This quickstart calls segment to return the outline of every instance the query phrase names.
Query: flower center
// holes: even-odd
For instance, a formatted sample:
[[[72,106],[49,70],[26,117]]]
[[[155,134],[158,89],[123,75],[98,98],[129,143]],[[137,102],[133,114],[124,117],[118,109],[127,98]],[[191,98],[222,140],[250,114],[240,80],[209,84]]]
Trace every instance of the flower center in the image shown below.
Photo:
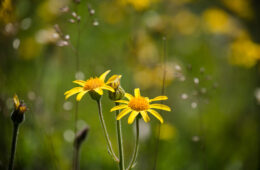
[[[98,78],[91,78],[87,80],[84,87],[85,90],[94,90],[94,89],[102,86],[103,84],[104,86],[104,82]]]
[[[140,111],[147,110],[150,108],[149,105],[149,101],[143,97],[135,97],[131,99],[128,105],[130,108],[136,111]]]

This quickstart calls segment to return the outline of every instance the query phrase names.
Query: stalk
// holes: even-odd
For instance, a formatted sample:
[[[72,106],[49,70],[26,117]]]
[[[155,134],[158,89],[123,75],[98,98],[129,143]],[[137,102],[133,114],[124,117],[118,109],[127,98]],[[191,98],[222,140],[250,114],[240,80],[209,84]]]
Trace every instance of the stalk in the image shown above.
[[[107,142],[108,150],[113,158],[116,162],[119,162],[119,160],[116,155],[114,151],[113,150],[110,138],[108,133],[107,130],[104,118],[103,117],[102,108],[101,99],[97,100],[97,101],[99,113],[99,116],[102,128]]]
[[[139,146],[139,118],[136,118],[136,139],[135,146],[133,154],[132,159],[127,169],[128,170],[132,169],[133,166],[136,160],[138,152]]]
[[[13,166],[14,160],[16,149],[17,138],[18,136],[19,124],[14,123],[13,126],[13,135],[12,140],[11,153],[9,165],[9,169],[8,167],[9,170],[13,170]]]
[[[124,157],[123,144],[122,131],[121,124],[121,120],[117,120],[116,126],[117,128],[118,145],[119,155],[119,168],[120,170],[124,170],[125,169],[124,166]],[[119,113],[119,110],[116,111],[116,117]],[[116,106],[120,104],[116,103],[115,103]]]

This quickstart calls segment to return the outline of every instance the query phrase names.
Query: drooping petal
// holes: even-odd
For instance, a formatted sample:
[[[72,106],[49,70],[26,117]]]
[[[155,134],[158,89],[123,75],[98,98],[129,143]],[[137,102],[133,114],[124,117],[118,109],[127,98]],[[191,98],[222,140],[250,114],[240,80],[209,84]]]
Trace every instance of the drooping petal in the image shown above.
[[[110,77],[106,83],[107,84],[118,81],[120,80],[122,76],[120,75],[114,75]]]
[[[99,94],[99,95],[103,95],[103,90],[101,88],[97,88],[93,90]]]
[[[85,85],[86,82],[82,80],[76,80],[72,82],[82,86],[86,86]]]
[[[143,118],[146,123],[150,121],[150,119],[146,111],[142,111],[140,112]]]
[[[118,110],[123,109],[129,106],[127,105],[121,105],[113,107],[110,111],[111,112]]]
[[[113,88],[107,85],[104,85],[100,88],[107,90],[112,91],[110,92],[115,92]]]
[[[131,100],[133,97],[131,94],[127,93],[125,93],[125,97],[129,100]]]
[[[15,94],[13,98],[14,104],[16,109],[18,109],[18,108],[20,104],[20,102],[18,96]]]
[[[82,87],[75,87],[65,92],[64,95],[66,95],[75,91],[79,91],[83,89]]]
[[[119,113],[116,119],[119,120],[130,112],[131,112],[131,108],[127,108],[125,109]]]
[[[151,103],[150,108],[153,108],[167,111],[171,111],[170,107],[167,106],[162,104],[152,104]]]
[[[67,99],[73,95],[82,91],[83,91],[83,88],[81,87],[76,87],[66,92],[65,93],[66,97],[65,95],[65,99]]]
[[[104,82],[105,79],[107,75],[111,70],[108,70],[102,74],[102,75],[98,78]]]
[[[146,111],[150,112],[150,113],[154,116],[162,123],[164,122],[162,117],[157,111],[150,109]]]
[[[140,112],[135,111],[132,111],[128,119],[128,124],[132,124],[134,120],[139,113]]]
[[[157,97],[156,97],[152,99],[149,100],[149,102],[157,101],[166,100],[169,98],[166,96],[159,96]]]
[[[77,95],[76,100],[79,101],[81,100],[84,95],[89,91],[87,90],[83,91],[82,91]]]
[[[122,100],[118,100],[114,102],[119,103],[121,103],[128,104],[129,102],[130,101]]]
[[[135,97],[140,97],[141,96],[140,93],[140,89],[139,88],[135,88],[134,91]]]

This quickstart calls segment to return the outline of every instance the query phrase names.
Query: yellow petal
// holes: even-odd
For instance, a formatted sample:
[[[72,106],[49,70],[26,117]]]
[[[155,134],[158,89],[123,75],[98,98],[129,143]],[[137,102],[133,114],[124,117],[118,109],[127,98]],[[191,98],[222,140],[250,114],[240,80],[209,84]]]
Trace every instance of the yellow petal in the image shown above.
[[[136,97],[140,97],[141,96],[140,93],[140,89],[139,88],[135,88],[134,92],[135,96]]]
[[[131,112],[131,108],[127,108],[125,109],[121,112],[119,113],[116,119],[119,120],[123,117],[130,112]]]
[[[162,123],[164,122],[162,117],[157,111],[150,109],[147,111],[149,112],[154,116]]]
[[[77,87],[75,88],[74,88],[66,92],[65,93],[66,97],[65,95],[65,99],[67,99],[73,95],[82,91],[83,91],[83,88],[81,87]]]
[[[131,94],[127,93],[125,93],[125,97],[129,100],[131,100],[133,97]]]
[[[166,100],[169,98],[166,96],[159,96],[157,97],[156,97],[152,99],[149,100],[149,102],[157,101]]]
[[[122,76],[120,75],[114,75],[110,77],[106,83],[107,84],[118,81],[120,80]]]
[[[103,90],[101,88],[97,88],[93,90],[99,94],[99,95],[103,95]]]
[[[127,105],[121,105],[113,107],[110,111],[111,112],[118,110],[123,109],[129,106]]]
[[[73,88],[65,92],[64,95],[66,95],[75,91],[78,91],[84,89],[81,87],[76,87],[74,88]]]
[[[140,112],[134,111],[133,110],[128,119],[128,124],[132,124],[134,120],[139,113]]]
[[[85,85],[86,82],[82,80],[76,80],[72,82],[82,86],[86,86]]]
[[[115,92],[113,88],[107,85],[104,85],[100,88],[107,90],[112,91],[110,92]]]
[[[159,110],[171,111],[171,110],[168,106],[161,104],[152,104],[151,103],[150,108],[161,109]]]
[[[13,98],[14,104],[16,109],[18,109],[18,108],[20,104],[20,102],[18,96],[15,94]]]
[[[114,102],[119,103],[121,103],[128,104],[129,102],[130,101],[122,100],[118,100]]]
[[[100,80],[104,81],[107,75],[111,70],[108,70],[102,74],[99,78]]]
[[[89,91],[87,90],[81,92],[77,95],[76,100],[79,101],[80,101],[84,95]]]
[[[140,112],[143,118],[146,123],[150,121],[150,119],[146,111],[142,111]]]

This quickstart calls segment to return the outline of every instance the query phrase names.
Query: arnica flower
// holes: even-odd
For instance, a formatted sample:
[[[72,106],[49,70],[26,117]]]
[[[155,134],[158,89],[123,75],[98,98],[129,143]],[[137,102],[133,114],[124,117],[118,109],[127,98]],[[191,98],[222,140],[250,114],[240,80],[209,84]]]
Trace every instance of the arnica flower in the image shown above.
[[[111,87],[107,85],[108,83],[109,85],[110,81],[109,79],[105,84],[105,79],[107,75],[110,71],[109,69],[108,71],[104,72],[101,76],[97,77],[92,77],[85,81],[81,80],[76,80],[72,82],[75,83],[81,86],[82,87],[76,87],[69,90],[64,93],[65,97],[65,99],[67,99],[71,96],[77,93],[78,93],[77,97],[76,98],[77,101],[80,101],[84,95],[88,92],[94,92],[101,96],[103,95],[103,90],[108,90],[112,92],[114,92],[114,89]]]
[[[141,96],[139,88],[137,88],[134,90],[135,96],[130,95],[132,94],[125,93],[125,97],[130,101],[122,100],[118,100],[115,102],[121,103],[123,104],[114,107],[110,110],[111,112],[114,111],[122,109],[125,109],[119,113],[117,117],[117,120],[119,120],[126,115],[131,112],[131,113],[128,119],[128,124],[132,124],[135,119],[139,114],[140,113],[146,123],[147,122],[151,121],[147,113],[148,112],[154,116],[162,123],[163,123],[163,119],[160,114],[156,111],[153,109],[158,109],[167,111],[171,111],[171,110],[168,106],[161,104],[149,104],[152,102],[157,101],[166,100],[169,98],[166,96],[159,96],[152,99],[150,99],[147,97],[145,97]]]
[[[27,110],[27,108],[25,104],[21,101],[21,103],[17,95],[15,94],[13,98],[15,110],[16,111],[20,114],[24,114]]]

